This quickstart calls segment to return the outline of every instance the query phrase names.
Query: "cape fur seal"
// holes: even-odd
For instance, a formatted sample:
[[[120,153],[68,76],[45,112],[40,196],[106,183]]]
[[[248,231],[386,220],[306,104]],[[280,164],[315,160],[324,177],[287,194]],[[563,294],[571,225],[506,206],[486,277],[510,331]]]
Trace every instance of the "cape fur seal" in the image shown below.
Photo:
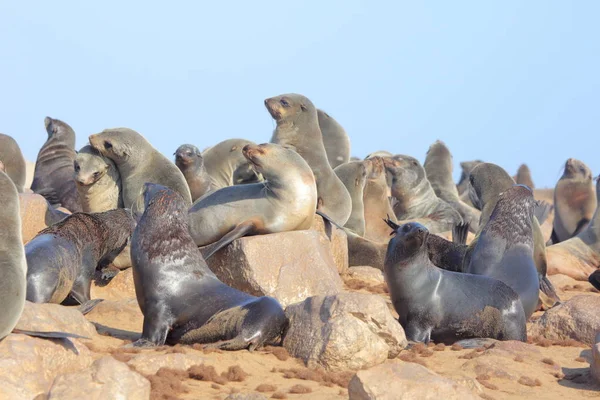
[[[596,207],[597,200],[590,169],[582,162],[575,159],[571,158],[566,161],[563,174],[556,185],[554,192],[554,202],[555,214],[552,234],[548,244],[555,244],[568,239],[580,233],[587,225],[591,219]]]
[[[322,135],[324,146],[330,166],[333,169],[340,165],[348,162],[350,157],[350,141],[346,132],[342,126],[332,117],[323,110],[317,109],[318,122]]]
[[[149,182],[161,184],[173,189],[181,194],[185,202],[191,205],[191,196],[190,191],[183,175],[179,169],[163,155],[159,152],[139,133],[129,128],[112,128],[89,136],[89,143],[104,156],[112,160],[118,169],[122,184],[122,197],[124,207],[132,209],[136,213],[142,211],[143,205],[140,201],[140,196],[144,183]]]
[[[5,172],[0,172],[0,209],[0,220],[2,224],[0,231],[0,263],[2,267],[2,278],[0,282],[0,304],[2,304],[2,313],[0,313],[0,340],[8,335],[15,327],[23,312],[26,296],[26,283],[27,265],[22,241],[21,222],[19,208],[19,197],[17,189],[11,178]]]
[[[76,154],[75,147],[75,134],[72,128],[64,122],[47,116],[44,121],[48,138],[38,153],[31,190],[43,196],[53,205],[59,204],[73,213],[82,211],[78,192],[73,178],[74,170],[74,161]]]
[[[535,189],[535,187],[531,176],[531,172],[527,164],[521,164],[518,169],[516,176],[514,178],[517,184],[522,184],[528,186],[531,190]]]
[[[216,186],[208,173],[204,165],[204,159],[201,153],[197,147],[189,144],[184,144],[179,147],[174,154],[175,156],[175,163],[183,174],[189,187],[191,193],[192,201],[196,200],[212,190],[216,189]]]
[[[453,169],[452,156],[446,145],[442,141],[438,140],[429,147],[423,167],[424,167],[427,177],[436,195],[456,209],[463,219],[463,221],[469,224],[469,230],[474,233],[479,229],[479,224],[480,212],[471,206],[460,200],[457,188],[453,181],[452,174]]]
[[[246,145],[242,151],[244,155],[257,171],[265,178],[264,182],[226,187],[208,194],[197,201],[189,210],[189,231],[196,245],[203,246],[215,243],[203,257],[207,258],[234,240],[243,236],[309,229],[314,219],[317,201],[317,191],[314,176],[306,161],[297,153],[280,145],[270,144]]]
[[[25,160],[18,144],[11,136],[0,133],[0,159],[4,164],[5,171],[15,185],[18,192],[22,193],[25,187],[26,177],[26,165]]]
[[[310,100],[304,96],[297,94],[286,94],[270,98],[264,101],[266,107],[270,114],[276,122],[277,126],[271,139],[272,143],[290,146],[305,159],[314,174],[317,186],[318,200],[317,209],[328,216],[339,225],[343,226],[349,218],[352,210],[352,201],[350,195],[341,181],[333,171],[328,161],[318,120],[316,108]]]
[[[340,165],[333,170],[348,190],[352,200],[352,211],[349,218],[344,227],[363,237],[365,230],[364,208],[363,195],[368,176],[372,170],[372,164],[370,160],[352,161]]]
[[[388,193],[389,187],[387,183],[387,174],[383,158],[378,156],[373,156],[368,159],[372,165],[372,171],[366,183],[363,196],[365,228],[365,238],[378,243],[388,243],[390,235],[389,227],[385,221],[386,216],[394,222],[397,222],[394,212],[390,203]]]
[[[202,153],[206,170],[212,179],[216,189],[241,184],[254,183],[262,181],[263,177],[257,174],[242,153],[242,148],[248,144],[252,145],[256,145],[256,143],[243,139],[228,139],[204,150]]]
[[[426,245],[429,233],[425,227],[417,223],[409,223],[399,226],[389,221],[395,235],[389,242],[385,260],[384,274],[393,304],[399,316],[399,321],[404,329],[408,340],[427,343],[431,340],[440,343],[450,344],[462,339],[477,338],[491,338],[501,340],[516,340],[523,341],[527,340],[525,315],[519,297],[509,286],[498,280],[484,276],[447,271],[437,268],[430,262],[426,249]]]
[[[133,346],[145,346],[181,343],[212,343],[214,347],[229,350],[254,349],[265,344],[270,344],[283,334],[287,324],[287,319],[279,302],[271,297],[255,297],[225,285],[211,272],[189,234],[187,227],[187,206],[179,194],[163,186],[147,183],[144,187],[145,210],[133,234],[132,243],[133,276],[137,300],[144,317],[142,336]]]
[[[45,229],[24,246],[28,265],[27,278],[27,300],[36,303],[62,303],[68,297],[81,305],[90,300],[90,291],[91,279],[98,265],[109,262],[121,252],[126,245],[135,227],[135,221],[128,209],[117,209],[100,213],[76,213],[68,216],[60,222]]]
[[[74,178],[79,195],[82,207],[84,212],[89,213],[108,211],[118,208],[123,208],[123,204],[121,196],[121,181],[119,173],[113,161],[99,153],[96,149],[89,145],[86,145],[79,150],[74,162]]]
[[[457,185],[457,189],[459,194],[463,200],[462,195],[463,193],[467,192],[469,181],[469,176],[474,167],[484,162],[480,160],[474,160],[472,161],[464,161],[460,163],[461,169],[462,169],[461,176]]]
[[[394,199],[393,209],[397,219],[401,221],[423,218],[428,221],[422,221],[431,233],[437,233],[451,230],[456,224],[464,222],[458,212],[450,205],[436,196],[426,176],[425,170],[415,158],[405,155],[397,155],[392,158],[384,158],[386,168],[392,175],[391,193]]]

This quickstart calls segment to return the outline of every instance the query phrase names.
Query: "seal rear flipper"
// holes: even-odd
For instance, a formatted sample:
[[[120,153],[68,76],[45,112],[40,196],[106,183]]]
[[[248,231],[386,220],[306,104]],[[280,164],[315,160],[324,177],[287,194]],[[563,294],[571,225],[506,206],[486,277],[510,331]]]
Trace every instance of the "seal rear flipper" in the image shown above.
[[[454,343],[460,345],[463,349],[467,349],[480,348],[489,347],[499,341],[491,338],[472,338],[470,339],[465,339],[458,341]]]
[[[347,229],[341,226],[330,217],[326,214],[319,210],[316,210],[316,214],[319,215],[332,224],[338,228],[342,230],[346,230]]]
[[[83,315],[85,315],[93,310],[97,305],[103,301],[105,300],[103,299],[95,299],[87,301],[79,306],[78,309]]]
[[[23,334],[34,337],[53,339],[75,338],[78,339],[90,339],[89,337],[83,336],[77,334],[65,332],[55,331],[38,331],[24,330],[15,328],[12,332],[19,334]]]
[[[247,340],[240,335],[239,335],[232,339],[214,343],[206,344],[203,348],[214,348],[218,349],[231,351],[248,349],[251,352],[255,350],[258,346],[258,343],[251,340]]]
[[[552,210],[554,207],[553,205],[543,200],[536,200],[535,203],[534,211],[534,215],[538,220],[539,224],[542,225],[546,220],[549,214]]]
[[[542,309],[546,310],[560,303],[560,299],[552,283],[547,276],[543,276],[545,277],[540,277],[540,298]]]
[[[54,207],[48,200],[46,200],[47,204],[47,210],[45,216],[45,222],[47,226],[51,226],[61,221],[65,218],[69,216],[70,214],[61,211],[55,208]]]
[[[455,225],[452,230],[452,242],[459,244],[466,244],[470,225],[468,222],[462,222]]]
[[[219,240],[213,244],[209,251],[203,254],[205,260],[211,257],[215,253],[237,239],[240,238],[253,231],[257,227],[253,221],[244,221],[236,226],[235,228],[226,234]]]
[[[600,270],[595,270],[588,278],[588,282],[594,286],[597,290],[600,290]]]

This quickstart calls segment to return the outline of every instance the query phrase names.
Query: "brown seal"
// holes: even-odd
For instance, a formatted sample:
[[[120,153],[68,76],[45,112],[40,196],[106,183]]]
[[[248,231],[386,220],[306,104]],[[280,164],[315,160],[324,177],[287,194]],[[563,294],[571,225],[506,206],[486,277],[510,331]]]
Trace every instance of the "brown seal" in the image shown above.
[[[367,179],[372,169],[372,164],[370,160],[361,160],[357,161],[352,161],[340,165],[333,170],[346,187],[352,199],[352,211],[350,216],[344,227],[350,230],[360,236],[364,236],[365,228],[363,194]]]
[[[388,192],[389,188],[386,177],[386,170],[383,157],[373,156],[368,159],[372,164],[372,171],[368,180],[365,186],[363,198],[364,208],[365,232],[364,237],[374,242],[383,243],[387,243],[390,238],[390,228],[384,219],[388,218],[397,223],[397,221],[389,199]]]
[[[340,165],[348,162],[350,155],[350,141],[346,132],[342,126],[332,117],[323,110],[317,109],[318,121],[322,136],[324,145],[329,163],[333,169]]]
[[[277,124],[270,142],[282,145],[290,146],[305,159],[314,174],[316,180],[318,196],[318,202],[317,209],[328,216],[339,225],[344,226],[352,212],[352,201],[350,195],[344,185],[334,172],[328,161],[321,132],[319,126],[316,108],[310,100],[304,96],[297,94],[286,94],[266,99],[265,106]]]
[[[105,157],[90,145],[86,145],[79,150],[74,162],[74,179],[76,183],[83,211],[87,213],[102,212],[124,207],[121,196],[121,181],[119,173],[115,165],[111,159]]]
[[[211,177],[216,188],[221,188],[239,184],[254,183],[262,181],[263,177],[257,174],[254,170],[251,164],[242,154],[242,150],[244,146],[249,144],[256,145],[255,143],[244,139],[228,139],[206,149],[202,153],[206,170]]]
[[[263,144],[259,145],[246,145],[243,149],[243,154],[252,164],[256,171],[266,178],[264,182],[231,186],[217,190],[199,199],[189,210],[189,231],[196,245],[203,246],[215,243],[203,257],[208,258],[217,251],[238,238],[251,235],[309,229],[313,223],[317,200],[316,186],[314,176],[307,163],[301,156],[292,150],[276,144]]]
[[[64,122],[47,116],[44,121],[48,137],[38,154],[35,166],[34,177],[31,186],[32,191],[45,197],[51,205],[58,204],[72,212],[82,211],[78,193],[73,178],[75,153],[75,134],[72,128]]]
[[[457,210],[465,222],[469,224],[469,228],[474,234],[479,228],[479,224],[480,212],[471,206],[460,200],[458,193],[457,187],[454,183],[452,177],[453,166],[452,161],[452,156],[446,145],[442,141],[438,140],[429,147],[424,164],[426,175],[436,195],[441,199],[445,201]]]
[[[563,174],[556,185],[554,193],[554,203],[555,213],[553,225],[553,231],[550,239],[547,244],[555,244],[563,241],[575,236],[585,229],[591,219],[596,207],[597,200],[590,169],[582,162],[575,159],[571,158],[566,161]]]
[[[514,178],[517,184],[522,184],[527,186],[533,190],[535,187],[531,176],[531,172],[527,164],[521,164],[518,169],[516,176]]]
[[[472,169],[484,161],[478,160],[474,160],[472,161],[464,161],[460,163],[461,169],[462,169],[461,176],[457,185],[457,189],[459,194],[464,201],[462,194],[467,192],[469,180],[469,176]]]
[[[140,201],[140,196],[144,183],[149,182],[157,183],[171,188],[181,194],[185,201],[191,205],[191,196],[188,186],[182,173],[174,164],[158,151],[139,133],[129,128],[112,128],[89,136],[89,143],[104,156],[112,160],[116,165],[120,175],[122,184],[122,197],[124,207],[132,209],[136,213],[141,212],[143,205]]]
[[[193,202],[212,190],[216,189],[216,186],[209,174],[208,174],[204,165],[204,159],[197,147],[189,144],[184,144],[179,147],[174,154],[175,156],[175,163],[183,174],[189,187]]]
[[[11,136],[0,133],[0,159],[4,164],[5,172],[12,180],[19,193],[23,192],[26,180],[26,165],[25,160],[18,144]]]

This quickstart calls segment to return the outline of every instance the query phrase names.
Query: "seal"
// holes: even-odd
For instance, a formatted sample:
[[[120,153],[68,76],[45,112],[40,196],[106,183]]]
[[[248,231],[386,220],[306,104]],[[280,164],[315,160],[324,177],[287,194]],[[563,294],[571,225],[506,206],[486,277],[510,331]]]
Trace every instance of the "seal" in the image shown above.
[[[317,209],[328,216],[339,225],[343,226],[349,218],[352,210],[352,201],[350,195],[344,185],[334,172],[328,161],[321,132],[319,126],[316,108],[310,100],[304,96],[297,94],[286,94],[270,98],[264,101],[267,109],[277,125],[270,142],[282,145],[290,146],[305,159],[314,174],[316,180],[318,197]]]
[[[255,297],[225,285],[210,270],[188,232],[187,224],[188,216],[187,205],[179,194],[161,185],[145,183],[143,194],[145,210],[132,236],[133,276],[137,300],[144,317],[142,336],[132,345],[137,347],[181,343],[209,343],[213,347],[227,350],[254,349],[265,344],[269,344],[282,336],[287,325],[287,319],[279,301],[270,297]]]
[[[472,161],[464,161],[460,163],[462,169],[461,176],[457,185],[457,190],[462,199],[462,193],[468,193],[467,188],[468,190],[469,178],[470,174],[473,169],[480,164],[484,162],[480,160],[474,160]]]
[[[399,226],[390,221],[394,236],[389,242],[385,259],[384,273],[393,305],[399,316],[399,321],[404,329],[408,340],[427,343],[432,340],[438,343],[450,344],[462,339],[485,338],[526,341],[526,322],[523,308],[518,296],[509,286],[498,280],[485,276],[447,271],[435,267],[429,259],[426,248],[429,232],[425,227],[417,223],[409,223]]]
[[[112,160],[118,169],[122,184],[122,197],[124,207],[132,209],[136,213],[141,213],[143,205],[140,201],[140,196],[144,183],[149,182],[161,184],[180,193],[186,202],[191,205],[191,196],[190,191],[183,175],[177,167],[158,151],[139,133],[129,128],[112,128],[89,136],[89,143],[104,156]]]
[[[189,187],[191,193],[192,201],[196,200],[212,190],[216,189],[216,186],[209,174],[208,174],[204,165],[204,159],[201,153],[197,147],[190,144],[184,144],[179,147],[174,154],[175,156],[175,163],[183,174]]]
[[[118,208],[123,208],[123,204],[121,194],[121,179],[118,171],[112,160],[104,156],[89,144],[80,149],[75,158],[74,165],[74,179],[76,183],[83,212],[90,213],[100,212],[112,210]]]
[[[264,176],[264,182],[226,187],[213,192],[199,199],[189,210],[189,231],[197,246],[203,246],[215,243],[203,257],[207,258],[236,239],[243,236],[309,229],[314,219],[317,201],[317,191],[314,176],[306,161],[298,154],[292,150],[276,144],[251,145],[247,144],[242,150],[243,155],[251,162],[256,171]]]
[[[97,266],[110,262],[123,250],[131,236],[135,227],[135,222],[129,209],[117,209],[100,213],[75,213],[68,216],[60,222],[41,231],[24,247],[28,266],[27,275],[27,300],[36,303],[70,303],[74,302],[82,304],[90,300],[90,291],[91,279]]]
[[[436,196],[426,176],[425,170],[415,158],[405,155],[397,155],[392,158],[384,158],[386,170],[390,172],[393,178],[391,189],[391,193],[394,199],[393,210],[398,220],[409,220],[421,218],[426,219],[423,223],[431,233],[437,233],[449,231],[457,224],[463,222],[462,218],[458,212],[450,205]]]
[[[248,144],[252,145],[256,145],[256,143],[243,139],[228,139],[204,150],[202,153],[206,170],[211,177],[216,188],[221,188],[241,184],[261,182],[264,177],[257,175],[252,166],[242,154],[243,147]]]
[[[48,137],[38,154],[34,172],[34,177],[31,186],[32,191],[43,196],[53,205],[59,204],[73,213],[82,211],[79,197],[73,177],[74,171],[75,147],[75,134],[72,128],[64,122],[47,116],[44,121]]]
[[[442,141],[438,140],[429,147],[423,167],[424,167],[427,177],[435,193],[438,197],[452,206],[461,216],[464,222],[469,224],[469,230],[474,233],[478,232],[479,224],[480,212],[471,206],[460,200],[458,193],[457,186],[454,184],[452,176],[453,168],[452,156],[447,146]]]
[[[524,185],[515,185],[501,193],[491,214],[483,229],[478,233],[476,242],[471,253],[469,262],[465,269],[467,273],[487,276],[501,281],[508,285],[518,294],[523,306],[526,318],[530,317],[536,309],[538,305],[540,283],[533,257],[533,237],[534,199],[532,190]]]
[[[372,169],[372,164],[370,160],[351,161],[338,166],[333,170],[348,190],[352,200],[352,211],[349,218],[344,227],[350,230],[360,236],[364,236],[365,230],[364,208],[363,197],[364,189],[369,175]]]
[[[527,164],[521,164],[518,169],[517,172],[516,176],[514,178],[517,184],[522,184],[528,186],[531,190],[535,189],[535,187],[531,176],[531,172]]]
[[[26,297],[26,283],[27,265],[22,240],[21,222],[19,208],[19,197],[17,189],[11,178],[4,172],[0,171],[0,208],[0,219],[2,227],[0,234],[0,263],[2,267],[2,278],[0,282],[0,304],[2,304],[2,313],[0,313],[0,340],[8,335],[15,327],[20,318],[23,311]]]
[[[18,143],[11,136],[0,133],[0,159],[4,164],[5,172],[12,180],[19,193],[22,193],[25,187],[26,177],[26,163]]]
[[[397,222],[396,218],[389,199],[388,193],[389,187],[387,183],[387,174],[384,163],[383,157],[374,156],[368,159],[372,164],[372,171],[366,183],[363,196],[365,228],[365,238],[374,242],[381,243],[387,243],[390,237],[389,232],[389,227],[385,221],[386,216],[394,222]]]
[[[344,128],[332,117],[323,110],[317,109],[318,124],[322,134],[323,142],[329,163],[332,169],[334,169],[340,165],[348,162],[350,157],[350,140]]]
[[[592,174],[589,168],[582,161],[571,158],[566,161],[563,174],[557,183],[554,192],[554,202],[555,214],[552,233],[547,245],[555,244],[568,239],[579,234],[590,222],[596,207],[597,199],[593,184]]]

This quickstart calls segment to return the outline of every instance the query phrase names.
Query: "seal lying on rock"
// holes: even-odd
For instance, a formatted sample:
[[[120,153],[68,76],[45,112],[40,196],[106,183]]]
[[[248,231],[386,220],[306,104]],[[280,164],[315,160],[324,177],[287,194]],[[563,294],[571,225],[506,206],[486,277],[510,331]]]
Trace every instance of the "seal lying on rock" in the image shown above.
[[[526,321],[522,305],[518,295],[508,286],[502,282],[485,276],[447,271],[437,268],[430,262],[427,252],[426,245],[429,233],[425,227],[417,223],[409,223],[399,226],[388,220],[395,236],[390,240],[386,254],[384,271],[393,304],[399,316],[399,321],[404,329],[408,340],[427,343],[431,340],[438,343],[450,344],[462,339],[485,338],[526,341]]]
[[[98,264],[108,263],[118,255],[126,245],[135,227],[135,221],[128,209],[117,209],[100,213],[76,213],[68,216],[60,222],[43,230],[25,245],[25,250],[28,268],[27,273],[27,300],[36,303],[60,303],[69,297],[77,303],[82,304],[90,300],[90,291],[91,279]]]
[[[220,189],[201,198],[189,209],[189,232],[197,246],[213,245],[209,252],[204,255],[207,258],[237,238],[250,235],[309,229],[314,219],[317,201],[317,191],[314,176],[305,160],[298,153],[279,145],[270,143],[258,145],[246,145],[243,149],[243,154],[264,177],[265,182],[231,186]]]
[[[146,346],[181,343],[211,343],[215,347],[228,350],[250,349],[269,344],[282,335],[287,323],[287,319],[278,301],[270,297],[255,297],[225,285],[211,272],[188,232],[187,225],[187,207],[179,194],[163,186],[147,183],[143,192],[145,210],[133,234],[132,245],[133,277],[138,303],[144,316],[142,337],[132,346]]]
[[[179,147],[174,154],[175,156],[175,163],[183,174],[189,187],[193,202],[212,190],[216,189],[216,186],[209,174],[208,174],[204,165],[204,159],[201,153],[197,147],[189,144],[184,144]]]

